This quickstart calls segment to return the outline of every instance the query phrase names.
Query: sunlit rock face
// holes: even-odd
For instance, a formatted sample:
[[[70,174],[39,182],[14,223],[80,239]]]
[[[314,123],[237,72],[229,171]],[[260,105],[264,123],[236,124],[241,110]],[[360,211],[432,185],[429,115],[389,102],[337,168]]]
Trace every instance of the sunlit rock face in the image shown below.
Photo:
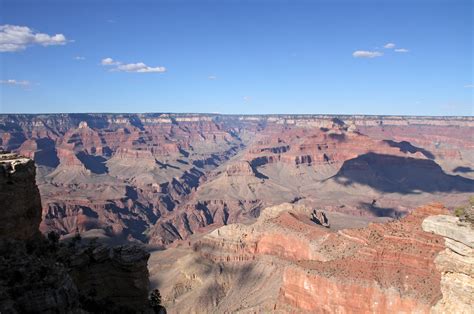
[[[40,228],[43,233],[53,230],[65,236],[76,231],[98,233],[123,242],[131,240],[165,246],[198,233],[232,223],[254,221],[263,208],[287,202],[294,202],[358,216],[403,216],[416,207],[432,201],[441,201],[452,208],[474,192],[474,141],[471,135],[474,131],[474,119],[470,117],[337,116],[319,115],[270,115],[254,116],[195,114],[64,114],[42,115],[0,115],[0,148],[15,151],[34,159],[37,165],[36,177],[42,197],[42,220]]]
[[[346,214],[326,212],[330,228],[320,225],[311,220],[312,209],[301,205],[282,204],[264,209],[254,224],[234,224],[222,227],[190,241],[183,241],[165,251],[153,253],[149,265],[152,283],[159,282],[166,306],[172,311],[185,311],[192,303],[200,304],[202,310],[211,312],[240,311],[256,312],[263,311],[297,312],[384,313],[400,312],[413,313],[428,313],[442,298],[442,276],[436,264],[438,254],[445,249],[443,237],[422,230],[422,220],[432,215],[447,214],[448,210],[438,203],[417,208],[403,219],[379,219],[375,221],[362,217],[350,219]],[[159,264],[162,259],[170,261],[170,266]]]
[[[443,296],[441,300],[433,307],[433,313],[472,313],[474,301],[474,230],[471,224],[467,222],[461,222],[458,217],[439,215],[437,216],[430,216],[423,221],[423,229],[443,237],[445,241],[446,249],[440,252],[435,261],[437,269],[441,272],[441,289]]]

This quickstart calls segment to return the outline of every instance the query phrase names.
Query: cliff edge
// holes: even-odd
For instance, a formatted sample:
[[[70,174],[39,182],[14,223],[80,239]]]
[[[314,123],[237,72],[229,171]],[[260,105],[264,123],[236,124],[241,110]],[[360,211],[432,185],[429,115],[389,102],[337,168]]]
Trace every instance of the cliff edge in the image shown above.
[[[39,225],[41,221],[41,203],[39,191],[36,185],[35,179],[36,169],[34,163],[31,159],[21,157],[16,154],[8,153],[0,154],[0,202],[1,206],[0,215],[0,239],[7,238],[11,239],[26,240],[39,235]]]
[[[422,228],[426,231],[441,235],[445,240],[446,249],[438,254],[435,260],[436,267],[441,273],[441,289],[443,297],[432,309],[432,313],[472,313],[472,307],[474,303],[474,230],[470,223],[461,221],[458,217],[443,215],[427,217],[422,224]]]

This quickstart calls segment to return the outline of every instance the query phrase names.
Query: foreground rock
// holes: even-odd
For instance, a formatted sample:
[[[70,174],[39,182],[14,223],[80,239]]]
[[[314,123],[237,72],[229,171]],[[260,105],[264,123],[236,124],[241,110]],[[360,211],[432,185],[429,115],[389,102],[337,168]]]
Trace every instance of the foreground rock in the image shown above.
[[[461,222],[458,217],[440,215],[426,218],[423,222],[423,229],[442,236],[445,240],[446,249],[439,253],[435,261],[437,269],[441,272],[441,290],[444,297],[433,307],[433,313],[472,313],[474,305],[474,230],[469,222]]]
[[[109,302],[125,309],[144,310],[147,303],[149,283],[148,278],[147,262],[150,255],[143,248],[135,245],[128,245],[118,246],[111,248],[100,245],[89,244],[76,249],[71,256],[67,257],[70,265],[70,274],[81,293],[88,296],[95,302]],[[111,310],[106,308],[106,311]]]
[[[135,245],[118,246],[110,248],[92,241],[87,243],[78,236],[65,243],[59,243],[57,236],[52,235],[45,239],[38,231],[41,214],[40,196],[35,183],[35,165],[31,160],[11,154],[0,154],[0,204],[2,204],[0,220],[0,313],[64,313],[117,312],[134,313],[148,310],[147,296],[149,283],[148,279],[147,262],[149,255],[143,248]]]
[[[387,222],[372,222],[338,213],[326,212],[331,224],[329,228],[314,223],[310,218],[311,208],[292,204],[284,204],[264,209],[256,222],[252,224],[235,224],[222,227],[208,234],[152,255],[149,265],[152,282],[158,282],[167,308],[177,312],[249,312],[316,313],[320,312],[331,313],[429,313],[431,309],[442,297],[440,285],[441,276],[435,265],[435,257],[445,248],[441,236],[422,231],[422,220],[429,216],[448,212],[443,206],[434,204],[417,208],[404,218]],[[158,262],[168,260],[169,266]]]
[[[0,154],[0,202],[1,206],[0,213],[0,239],[8,238],[10,239],[27,240],[39,235],[38,229],[41,221],[41,202],[39,192],[35,182],[36,169],[33,161],[27,158],[21,158],[14,154]]]

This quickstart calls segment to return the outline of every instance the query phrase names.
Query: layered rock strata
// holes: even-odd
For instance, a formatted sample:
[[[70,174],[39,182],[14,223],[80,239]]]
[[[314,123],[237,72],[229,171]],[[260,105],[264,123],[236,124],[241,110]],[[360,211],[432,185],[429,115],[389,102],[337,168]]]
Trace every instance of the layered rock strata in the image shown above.
[[[63,235],[74,234],[75,230],[97,232],[121,241],[135,240],[165,246],[174,241],[229,223],[250,221],[259,215],[261,209],[285,202],[303,201],[306,205],[361,216],[402,216],[411,209],[431,201],[441,201],[453,208],[470,193],[474,192],[474,142],[471,135],[474,129],[474,119],[470,117],[341,116],[319,115],[264,115],[242,116],[236,115],[148,113],[144,114],[64,114],[42,115],[0,115],[0,149],[12,150],[34,159],[38,165],[37,178],[43,205],[41,232],[46,233],[53,230]]]
[[[438,254],[435,261],[436,267],[441,273],[441,289],[443,296],[441,300],[433,307],[432,313],[461,313],[465,314],[472,313],[474,306],[474,230],[469,222],[461,222],[457,217],[442,215],[430,216],[423,221],[423,229],[443,237],[445,241],[446,249]]]
[[[190,305],[195,302],[200,304],[202,311],[215,312],[237,311],[262,312],[272,311],[297,313],[365,313],[369,312],[384,313],[400,312],[409,313],[429,313],[431,309],[442,297],[440,285],[441,275],[435,264],[435,257],[445,248],[441,236],[422,231],[422,220],[429,216],[448,212],[443,206],[436,204],[420,207],[404,218],[383,223],[352,219],[338,213],[326,213],[331,224],[328,229],[310,220],[311,209],[301,205],[283,204],[264,209],[256,222],[252,224],[234,224],[219,228],[204,236],[152,256],[150,272],[153,279],[160,283],[166,306],[180,312],[190,312]],[[166,258],[173,266],[169,276],[165,274],[166,266],[154,264]],[[219,294],[209,294],[210,289],[215,289]]]

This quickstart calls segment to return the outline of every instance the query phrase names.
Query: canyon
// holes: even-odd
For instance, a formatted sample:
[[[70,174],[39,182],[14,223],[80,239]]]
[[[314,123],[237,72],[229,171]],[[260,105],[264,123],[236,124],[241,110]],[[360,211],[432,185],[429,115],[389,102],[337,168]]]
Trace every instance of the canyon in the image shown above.
[[[363,217],[402,217],[416,207],[434,201],[441,201],[451,209],[474,193],[474,119],[469,117],[339,116],[317,115],[268,115],[259,116],[204,114],[151,114],[98,114],[0,115],[0,149],[16,152],[35,161],[37,166],[36,177],[42,200],[41,232],[55,231],[64,236],[78,232],[116,243],[135,241],[151,244],[163,248],[176,241],[231,223],[255,221],[263,208],[287,202]]]
[[[472,302],[473,272],[473,226],[465,218],[453,216],[453,208],[461,206],[472,220],[472,206],[464,204],[474,193],[474,117],[326,116],[322,115],[236,116],[189,114],[53,114],[48,115],[0,115],[0,150],[13,152],[0,154],[0,200],[3,205],[0,214],[0,249],[1,253],[0,302],[2,312],[55,311],[109,311],[150,312],[147,299],[150,289],[159,289],[166,309],[172,313],[270,312],[285,313],[365,313],[370,312],[469,313]],[[59,242],[51,235],[58,234]]]

